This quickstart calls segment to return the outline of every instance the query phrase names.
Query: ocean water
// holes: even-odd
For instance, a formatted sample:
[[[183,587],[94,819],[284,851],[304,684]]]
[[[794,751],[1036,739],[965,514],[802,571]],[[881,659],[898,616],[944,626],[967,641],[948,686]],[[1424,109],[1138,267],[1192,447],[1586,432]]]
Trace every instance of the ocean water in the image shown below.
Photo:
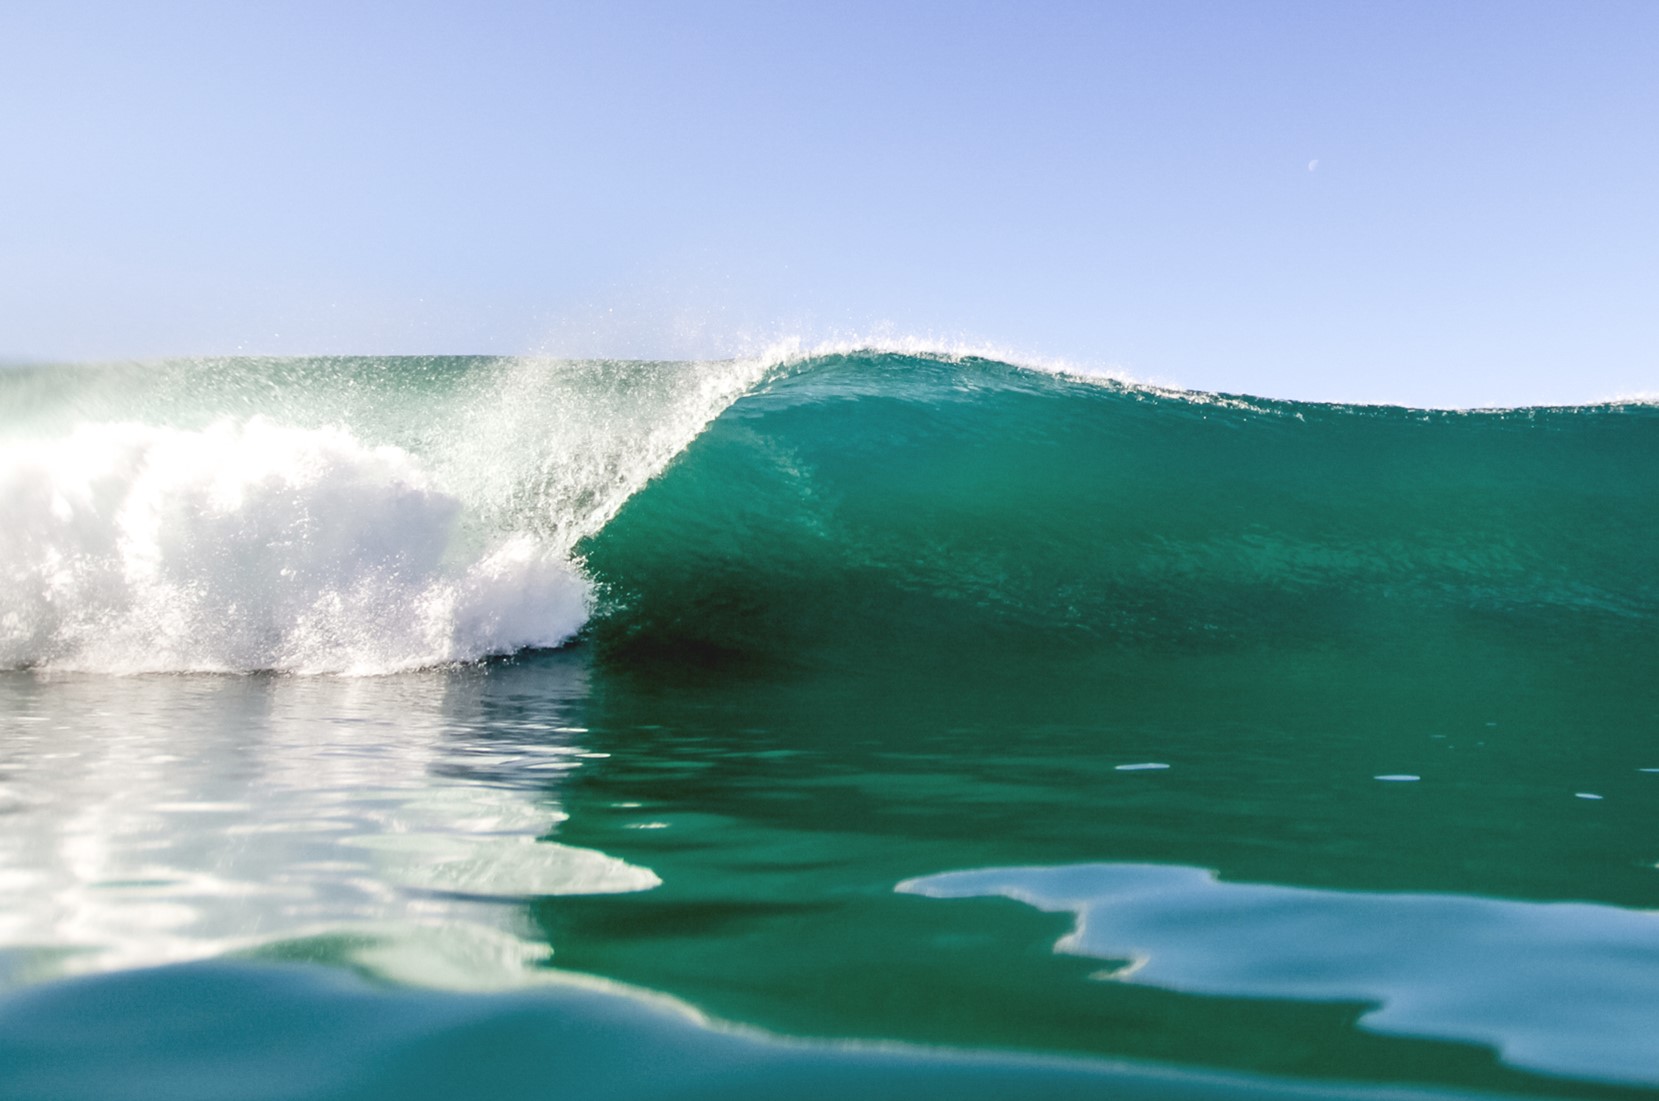
[[[846,348],[699,364],[464,358],[226,360],[0,371],[0,1098],[781,1097],[1441,1098],[1659,1097],[1659,408],[1645,404],[1466,412],[1321,405],[1175,392],[967,356]]]

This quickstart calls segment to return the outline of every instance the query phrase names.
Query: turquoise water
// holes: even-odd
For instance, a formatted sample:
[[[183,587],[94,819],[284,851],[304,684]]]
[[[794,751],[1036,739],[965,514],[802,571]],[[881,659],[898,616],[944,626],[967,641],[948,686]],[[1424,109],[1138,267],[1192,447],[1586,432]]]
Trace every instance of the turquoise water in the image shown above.
[[[858,351],[699,364],[446,360],[223,361],[0,374],[0,660],[0,1095],[9,1097],[732,1096],[1651,1096],[1659,1092],[1659,410],[1642,405],[1458,413],[1326,406],[1172,393],[982,360]]]

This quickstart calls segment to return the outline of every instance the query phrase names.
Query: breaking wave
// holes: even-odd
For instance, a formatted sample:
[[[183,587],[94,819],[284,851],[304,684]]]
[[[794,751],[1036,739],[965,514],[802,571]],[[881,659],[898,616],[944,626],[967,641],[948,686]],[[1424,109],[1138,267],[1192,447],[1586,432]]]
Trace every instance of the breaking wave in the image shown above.
[[[235,360],[0,372],[0,666],[121,672],[201,670],[378,673],[559,645],[581,634],[616,652],[862,663],[878,652],[955,661],[976,651],[1104,652],[1129,646],[1230,646],[1272,630],[1310,643],[1379,628],[1433,630],[1449,618],[1503,620],[1530,630],[1646,631],[1659,608],[1652,547],[1659,544],[1659,409],[1644,403],[1469,413],[1305,404],[1171,391],[952,352],[839,348],[694,364],[480,358]]]

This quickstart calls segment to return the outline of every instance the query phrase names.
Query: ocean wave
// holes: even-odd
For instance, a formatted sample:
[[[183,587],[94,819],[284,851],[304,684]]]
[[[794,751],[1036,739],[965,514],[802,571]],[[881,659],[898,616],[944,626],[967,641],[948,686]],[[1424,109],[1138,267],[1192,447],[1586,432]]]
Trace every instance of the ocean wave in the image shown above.
[[[850,352],[793,358],[735,403],[595,535],[576,544],[602,599],[589,635],[632,653],[869,668],[916,660],[1011,665],[1019,654],[1101,654],[1134,647],[1234,648],[1272,634],[1314,646],[1411,621],[1430,637],[1452,622],[1495,621],[1547,632],[1570,623],[1623,632],[1651,622],[1659,606],[1646,548],[1659,534],[1659,513],[1645,487],[1659,477],[1659,421],[1650,407],[1591,407],[1468,413],[1204,397],[967,356]]]
[[[1312,642],[1392,616],[1586,616],[1645,623],[1659,602],[1643,553],[1659,530],[1648,486],[1659,473],[1654,406],[1628,405],[1467,413],[1283,402],[1178,391],[961,344],[773,345],[743,359],[690,363],[508,359],[235,360],[21,372],[0,377],[0,581],[0,665],[126,672],[220,670],[371,673],[468,660],[587,637],[663,650],[808,656],[828,644],[851,662],[886,644],[908,653],[994,639],[1014,648],[1243,644],[1259,629],[1287,630]]]

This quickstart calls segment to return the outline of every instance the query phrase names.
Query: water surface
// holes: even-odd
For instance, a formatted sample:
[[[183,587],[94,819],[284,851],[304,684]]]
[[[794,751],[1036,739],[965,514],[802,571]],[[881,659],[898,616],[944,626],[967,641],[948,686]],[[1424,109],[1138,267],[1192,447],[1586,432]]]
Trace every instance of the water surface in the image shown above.
[[[682,365],[473,360],[234,361],[6,374],[0,381],[0,496],[10,522],[0,538],[0,990],[0,1093],[15,1097],[436,1096],[466,1080],[529,1096],[1308,1096],[1651,1096],[1659,1092],[1659,739],[1659,416],[1645,405],[1476,413],[1314,406],[1151,391],[981,361],[855,353],[783,361]]]

